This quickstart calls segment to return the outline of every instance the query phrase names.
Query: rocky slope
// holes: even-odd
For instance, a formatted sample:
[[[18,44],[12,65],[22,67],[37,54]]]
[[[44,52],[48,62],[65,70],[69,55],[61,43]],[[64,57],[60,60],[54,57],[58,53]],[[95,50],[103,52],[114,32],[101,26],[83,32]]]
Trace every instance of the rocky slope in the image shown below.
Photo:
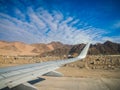
[[[120,53],[120,44],[119,43],[115,43],[108,41],[106,41],[106,42],[102,44],[100,43],[94,44],[96,45],[91,45],[88,53],[90,55],[117,55],[115,54],[119,55]],[[78,53],[76,54],[80,53],[80,52],[84,46],[84,44],[80,44],[78,45],[74,45],[71,49],[69,53],[71,54]]]

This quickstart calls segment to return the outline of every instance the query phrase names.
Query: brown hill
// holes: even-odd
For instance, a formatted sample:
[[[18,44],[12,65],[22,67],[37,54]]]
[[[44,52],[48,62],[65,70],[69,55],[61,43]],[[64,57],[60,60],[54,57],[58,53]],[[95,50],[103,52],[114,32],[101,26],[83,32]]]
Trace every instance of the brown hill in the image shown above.
[[[41,44],[33,44],[30,46],[36,47],[31,51],[34,53],[38,53],[38,54],[49,51],[50,50],[52,50],[45,44],[39,43]]]
[[[64,47],[65,45],[60,42],[52,42],[47,45],[53,46],[51,47],[55,49]]]
[[[0,41],[0,55],[32,55],[36,54],[31,52],[35,47],[33,47],[27,44],[20,42],[10,42]]]
[[[63,44],[59,42],[52,42],[48,44],[47,45],[47,46],[51,46],[53,49],[50,50],[50,51],[42,53],[40,56],[60,56],[67,55],[69,52],[72,46],[72,45]]]

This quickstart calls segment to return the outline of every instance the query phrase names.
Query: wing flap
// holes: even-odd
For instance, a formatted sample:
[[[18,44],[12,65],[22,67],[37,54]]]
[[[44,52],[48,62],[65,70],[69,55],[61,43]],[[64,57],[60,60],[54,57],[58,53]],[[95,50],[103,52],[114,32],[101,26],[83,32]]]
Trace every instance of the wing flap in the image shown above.
[[[39,90],[37,88],[32,85],[28,83],[25,83],[21,84],[11,89],[14,90]]]
[[[63,74],[59,72],[55,71],[50,71],[52,72],[49,72],[43,75],[45,76],[49,76],[62,77],[63,75]]]

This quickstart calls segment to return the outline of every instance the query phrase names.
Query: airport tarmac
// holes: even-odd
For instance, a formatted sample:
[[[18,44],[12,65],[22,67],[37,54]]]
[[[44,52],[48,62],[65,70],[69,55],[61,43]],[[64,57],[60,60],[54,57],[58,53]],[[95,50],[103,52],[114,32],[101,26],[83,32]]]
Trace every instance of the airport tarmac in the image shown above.
[[[120,79],[116,78],[83,78],[67,77],[43,77],[46,79],[40,82],[35,84],[34,87],[35,85],[38,89],[39,90],[120,90]]]

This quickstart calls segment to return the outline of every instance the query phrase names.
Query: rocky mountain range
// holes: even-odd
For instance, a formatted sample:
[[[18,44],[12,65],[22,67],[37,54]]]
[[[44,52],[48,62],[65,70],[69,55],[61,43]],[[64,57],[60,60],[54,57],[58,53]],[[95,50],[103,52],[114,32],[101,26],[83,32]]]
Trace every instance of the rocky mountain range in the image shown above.
[[[120,43],[116,43],[109,41],[104,42],[103,44],[99,43],[95,44],[91,44],[90,48],[88,52],[89,55],[116,55],[120,54]],[[80,52],[84,46],[84,44],[77,44],[79,45],[74,45],[69,52],[71,54],[76,53],[80,53]]]
[[[46,44],[40,43],[32,44],[28,44],[21,42],[12,42],[0,41],[0,55],[14,55],[12,56],[17,55],[32,55],[47,56],[59,56],[70,55],[68,54],[73,55],[77,55],[82,49],[85,45],[84,44],[72,45],[63,44],[59,42],[53,42]],[[106,42],[102,44],[100,43],[95,44],[90,46],[90,48],[88,54],[93,55],[111,55],[111,54],[113,55],[120,54],[120,43],[114,43],[110,41],[106,41]]]

